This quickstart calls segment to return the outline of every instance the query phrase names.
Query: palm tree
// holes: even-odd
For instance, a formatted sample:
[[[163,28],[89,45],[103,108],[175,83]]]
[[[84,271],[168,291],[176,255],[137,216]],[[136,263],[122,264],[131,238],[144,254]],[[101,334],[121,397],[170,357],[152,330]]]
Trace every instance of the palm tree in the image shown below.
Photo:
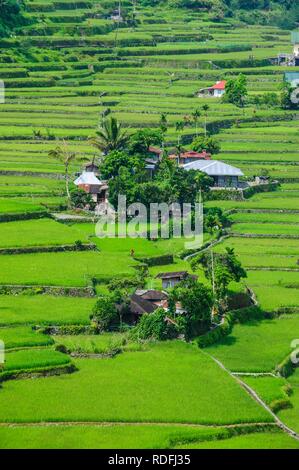
[[[181,140],[181,134],[179,132],[184,130],[185,125],[184,121],[177,121],[175,125],[176,129],[176,130],[178,133],[178,145],[180,144]]]
[[[115,117],[111,117],[108,119],[103,121],[102,125],[101,125],[96,133],[96,137],[90,139],[90,143],[98,149],[105,155],[110,151],[123,149],[126,144],[128,140],[128,136],[126,132],[122,131],[122,126]]]
[[[204,110],[205,120],[205,137],[207,134],[207,120],[208,112],[210,108],[208,104],[204,104],[202,107],[203,112]]]
[[[178,156],[177,161],[177,165],[179,166],[181,154],[183,153],[183,147],[181,143],[179,141],[178,144],[176,146],[177,158]]]
[[[70,202],[69,179],[69,170],[70,164],[74,161],[75,161],[77,155],[75,152],[71,152],[69,149],[68,144],[64,139],[62,143],[62,144],[57,146],[56,148],[49,151],[49,156],[56,159],[57,160],[64,165],[64,172],[65,178],[66,190],[68,201],[68,205],[70,208]]]
[[[198,119],[200,118],[201,114],[201,112],[197,109],[192,113],[193,121],[195,122],[196,132],[196,136],[198,136]]]

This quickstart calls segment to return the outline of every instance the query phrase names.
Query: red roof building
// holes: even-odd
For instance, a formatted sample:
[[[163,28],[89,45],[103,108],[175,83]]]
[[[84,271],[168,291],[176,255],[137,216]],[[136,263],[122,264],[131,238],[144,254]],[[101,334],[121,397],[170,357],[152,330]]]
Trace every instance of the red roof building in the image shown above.
[[[225,92],[226,85],[227,81],[226,80],[222,80],[217,82],[213,86],[201,89],[198,94],[199,97],[222,97]]]
[[[181,155],[172,154],[168,156],[172,160],[177,160],[179,165],[182,165],[196,161],[203,160],[210,160],[212,155],[204,150],[202,152],[198,152],[190,150],[180,154]]]

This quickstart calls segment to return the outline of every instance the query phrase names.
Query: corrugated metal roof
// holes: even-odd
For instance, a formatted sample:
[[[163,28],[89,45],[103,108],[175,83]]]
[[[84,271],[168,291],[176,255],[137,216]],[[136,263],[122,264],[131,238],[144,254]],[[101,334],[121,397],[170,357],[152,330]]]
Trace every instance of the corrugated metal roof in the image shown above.
[[[216,84],[211,87],[211,89],[225,90],[226,85],[227,81],[225,80],[221,80],[223,81],[218,81]]]
[[[86,171],[82,173],[74,182],[75,185],[85,184],[88,185],[100,185],[102,184],[100,180],[96,177],[95,173],[91,172],[86,172]]]
[[[186,170],[198,170],[203,172],[210,176],[243,176],[244,174],[240,169],[222,162],[214,160],[216,161],[199,161],[188,163],[182,167]]]

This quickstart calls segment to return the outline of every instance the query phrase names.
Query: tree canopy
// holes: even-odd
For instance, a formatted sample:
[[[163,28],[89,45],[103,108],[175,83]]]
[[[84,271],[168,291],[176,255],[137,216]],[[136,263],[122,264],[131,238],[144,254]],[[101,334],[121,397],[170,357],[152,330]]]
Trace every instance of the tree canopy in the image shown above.
[[[17,27],[25,23],[25,20],[21,12],[21,8],[22,2],[17,0],[0,0],[0,37],[9,36],[12,31]]]

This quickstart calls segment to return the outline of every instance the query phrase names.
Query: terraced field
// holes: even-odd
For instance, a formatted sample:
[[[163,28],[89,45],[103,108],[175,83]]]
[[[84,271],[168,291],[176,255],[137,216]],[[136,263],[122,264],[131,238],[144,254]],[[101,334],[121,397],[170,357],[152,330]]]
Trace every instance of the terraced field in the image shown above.
[[[0,105],[0,336],[7,346],[7,362],[0,374],[0,448],[93,448],[299,448],[299,441],[277,427],[271,411],[298,434],[298,370],[287,378],[279,378],[273,373],[292,351],[291,341],[299,338],[299,139],[298,111],[253,104],[254,97],[268,93],[279,94],[284,72],[290,68],[272,65],[271,58],[281,51],[291,52],[290,32],[275,27],[242,25],[230,18],[217,23],[204,11],[137,6],[138,23],[134,26],[113,21],[110,17],[116,1],[33,0],[26,3],[26,16],[33,21],[14,37],[0,40],[0,77],[5,83],[5,103]],[[209,104],[208,115],[199,117],[198,132],[215,134],[221,145],[221,152],[213,157],[242,169],[247,179],[265,172],[280,183],[275,191],[256,194],[244,200],[209,200],[205,207],[221,207],[232,221],[227,234],[213,249],[218,252],[233,246],[249,275],[243,284],[231,287],[239,292],[246,286],[252,289],[263,312],[262,318],[235,325],[230,335],[206,350],[178,341],[146,345],[124,344],[119,332],[94,338],[85,334],[53,337],[43,332],[42,327],[70,326],[85,329],[90,323],[90,315],[98,293],[107,289],[107,284],[112,278],[133,277],[140,263],[130,256],[131,248],[139,258],[173,254],[175,263],[149,267],[148,287],[161,287],[155,276],[160,271],[191,270],[189,262],[179,256],[184,247],[184,240],[100,240],[95,238],[94,222],[65,224],[54,220],[54,214],[66,210],[64,167],[48,155],[62,138],[69,140],[69,149],[78,156],[70,169],[72,176],[82,168],[81,157],[92,158],[96,152],[88,141],[105,115],[115,116],[131,132],[140,128],[158,128],[162,112],[167,115],[166,145],[170,148],[178,142],[177,124],[204,104]],[[196,92],[218,80],[236,76],[241,72],[247,76],[250,103],[243,109],[216,99],[199,99]],[[116,347],[123,352],[114,358],[76,358],[55,349],[57,344],[73,352],[88,354],[111,353]],[[182,130],[182,141],[187,147],[196,133],[195,123]],[[267,408],[261,406],[235,378],[240,378],[260,396]],[[131,9],[131,2],[123,0],[122,7]],[[52,375],[31,380],[32,375]],[[70,251],[58,252],[66,244]],[[92,249],[83,252],[82,243]],[[199,279],[207,282],[199,269]]]

